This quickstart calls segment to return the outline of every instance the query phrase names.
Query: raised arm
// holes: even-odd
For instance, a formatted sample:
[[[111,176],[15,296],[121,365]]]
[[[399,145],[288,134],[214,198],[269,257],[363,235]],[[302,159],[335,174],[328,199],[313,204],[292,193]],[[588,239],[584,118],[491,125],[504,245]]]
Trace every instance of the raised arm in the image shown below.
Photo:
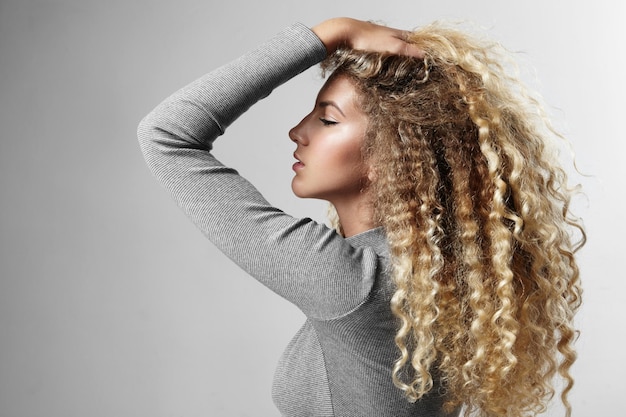
[[[358,248],[325,226],[308,219],[296,219],[271,206],[252,185],[231,168],[223,166],[210,152],[213,142],[236,118],[282,83],[323,59],[332,41],[345,42],[344,37],[338,35],[341,25],[319,32],[329,42],[326,46],[315,33],[302,25],[293,25],[269,41],[242,57],[206,75],[175,93],[154,109],[139,125],[138,136],[146,161],[154,174],[172,194],[177,203],[205,235],[222,251],[246,271],[277,293],[296,304],[308,315],[319,318],[330,318],[343,314],[358,306],[368,294],[380,264],[374,249]],[[257,140],[262,140],[263,132],[259,131]]]

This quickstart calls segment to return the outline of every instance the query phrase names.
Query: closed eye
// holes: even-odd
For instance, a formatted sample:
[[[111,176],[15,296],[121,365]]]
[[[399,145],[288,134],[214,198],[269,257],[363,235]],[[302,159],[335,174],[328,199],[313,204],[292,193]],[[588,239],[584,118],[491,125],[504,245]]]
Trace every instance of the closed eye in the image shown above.
[[[329,126],[334,125],[338,123],[338,122],[330,120],[323,118],[319,118],[319,120],[324,124],[322,125]]]

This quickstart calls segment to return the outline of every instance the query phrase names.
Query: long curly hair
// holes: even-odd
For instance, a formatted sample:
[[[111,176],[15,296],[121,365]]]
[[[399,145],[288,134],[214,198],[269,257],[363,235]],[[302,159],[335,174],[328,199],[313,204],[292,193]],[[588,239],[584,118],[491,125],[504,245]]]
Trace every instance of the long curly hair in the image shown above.
[[[433,388],[433,374],[441,383],[450,409],[463,405],[467,416],[527,416],[543,412],[555,392],[553,380],[558,373],[565,381],[560,395],[568,416],[572,413],[567,396],[574,382],[569,370],[575,361],[573,316],[581,303],[579,272],[574,255],[586,240],[581,222],[570,214],[569,205],[573,192],[550,144],[561,137],[551,126],[538,97],[525,88],[511,69],[510,55],[496,43],[485,41],[453,28],[436,23],[411,32],[407,39],[426,52],[423,59],[342,49],[330,56],[321,66],[332,77],[349,77],[358,92],[359,104],[370,120],[363,148],[374,175],[368,191],[372,193],[376,223],[384,227],[390,247],[395,288],[390,307],[401,323],[394,340],[400,352],[391,376],[396,386],[403,390],[410,401],[416,401]]]

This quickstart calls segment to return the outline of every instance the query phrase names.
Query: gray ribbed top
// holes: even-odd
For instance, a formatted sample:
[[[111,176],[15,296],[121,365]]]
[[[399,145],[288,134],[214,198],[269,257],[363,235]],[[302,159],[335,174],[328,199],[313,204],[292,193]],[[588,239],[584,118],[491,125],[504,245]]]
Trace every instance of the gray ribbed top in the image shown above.
[[[323,59],[326,53],[324,45],[306,26],[295,24],[255,50],[191,83],[164,101],[141,122],[137,133],[147,162],[154,174],[173,195],[178,204],[210,240],[237,264],[266,286],[299,307],[308,319],[285,350],[276,372],[273,391],[274,400],[283,416],[368,417],[442,416],[441,399],[436,393],[414,404],[409,403],[391,381],[391,367],[398,353],[393,341],[397,325],[388,305],[393,289],[388,274],[388,250],[383,230],[374,229],[346,239],[327,227],[311,220],[294,218],[271,206],[252,185],[231,168],[223,166],[210,152],[214,141],[236,118],[278,86]],[[218,272],[214,279],[224,279]]]

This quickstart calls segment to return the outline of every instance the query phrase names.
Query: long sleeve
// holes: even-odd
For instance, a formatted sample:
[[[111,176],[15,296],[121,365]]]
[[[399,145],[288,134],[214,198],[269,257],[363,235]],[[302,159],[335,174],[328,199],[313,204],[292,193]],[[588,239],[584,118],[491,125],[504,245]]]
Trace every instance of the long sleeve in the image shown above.
[[[256,102],[270,94],[273,89],[323,59],[326,51],[320,40],[305,26],[297,24],[286,29],[257,49],[193,82],[164,101],[141,122],[138,132],[141,147],[147,162],[155,176],[171,192],[178,204],[207,237],[223,252],[251,275],[271,289],[300,307],[310,318],[327,319],[342,316],[359,307],[371,291],[380,263],[374,249],[354,246],[330,229],[309,219],[296,219],[271,206],[252,185],[231,168],[225,167],[210,152],[214,142],[234,120]]]

